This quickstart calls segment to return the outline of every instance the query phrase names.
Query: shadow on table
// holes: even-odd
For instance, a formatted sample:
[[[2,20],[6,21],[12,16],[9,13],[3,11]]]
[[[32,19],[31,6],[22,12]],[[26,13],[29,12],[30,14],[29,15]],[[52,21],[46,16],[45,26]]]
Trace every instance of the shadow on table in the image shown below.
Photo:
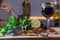
[[[60,38],[30,38],[24,39],[26,38],[20,39],[21,38],[17,39],[0,39],[3,40],[60,40]]]

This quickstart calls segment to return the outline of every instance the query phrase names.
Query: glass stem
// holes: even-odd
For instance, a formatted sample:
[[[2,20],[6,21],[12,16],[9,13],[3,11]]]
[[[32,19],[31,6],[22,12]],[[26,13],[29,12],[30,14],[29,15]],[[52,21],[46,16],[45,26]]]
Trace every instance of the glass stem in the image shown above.
[[[47,22],[47,37],[49,34],[50,24],[49,26],[50,22],[50,19],[48,17]]]

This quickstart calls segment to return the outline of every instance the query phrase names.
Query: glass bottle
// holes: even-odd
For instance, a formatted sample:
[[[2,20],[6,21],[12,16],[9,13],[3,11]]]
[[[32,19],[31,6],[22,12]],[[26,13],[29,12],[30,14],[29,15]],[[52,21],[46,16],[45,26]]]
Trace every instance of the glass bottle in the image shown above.
[[[26,15],[29,19],[30,15],[30,8],[31,6],[29,1],[28,0],[24,0],[24,2],[22,4],[23,12],[23,16],[25,17]]]
[[[53,16],[54,20],[54,24],[55,26],[59,26],[59,7],[58,0],[54,0],[54,11],[55,11]]]
[[[2,4],[2,0],[0,0],[0,8]]]

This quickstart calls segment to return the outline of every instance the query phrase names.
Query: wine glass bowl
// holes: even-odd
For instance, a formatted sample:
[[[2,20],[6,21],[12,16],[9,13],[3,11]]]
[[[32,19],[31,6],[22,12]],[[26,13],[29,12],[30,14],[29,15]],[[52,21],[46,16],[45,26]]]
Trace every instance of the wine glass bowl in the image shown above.
[[[50,18],[53,14],[54,10],[51,2],[43,2],[42,5],[42,15],[46,17],[46,18]]]

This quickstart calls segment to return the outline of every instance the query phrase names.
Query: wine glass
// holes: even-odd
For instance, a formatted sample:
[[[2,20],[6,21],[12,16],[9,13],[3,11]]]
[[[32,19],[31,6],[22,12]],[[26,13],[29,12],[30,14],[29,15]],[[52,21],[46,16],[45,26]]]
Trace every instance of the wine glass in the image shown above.
[[[46,17],[47,21],[47,37],[49,35],[49,31],[50,27],[49,26],[50,18],[53,14],[54,11],[52,2],[43,2],[42,5],[42,15]]]

